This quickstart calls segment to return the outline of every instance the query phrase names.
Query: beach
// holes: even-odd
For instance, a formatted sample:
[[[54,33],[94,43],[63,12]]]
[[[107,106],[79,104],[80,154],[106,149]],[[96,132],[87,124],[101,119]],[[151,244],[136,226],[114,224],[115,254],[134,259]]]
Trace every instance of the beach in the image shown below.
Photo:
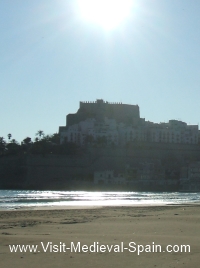
[[[45,208],[38,210],[33,209],[29,210],[23,209],[8,211],[0,211],[0,268],[21,267],[71,267],[75,268],[82,267],[117,267],[164,267],[199,267],[200,257],[200,205],[191,205],[171,206],[132,206],[76,208],[53,208],[49,209]],[[35,252],[20,252],[22,246],[29,249],[28,245],[34,246]],[[10,252],[15,250],[18,252]]]

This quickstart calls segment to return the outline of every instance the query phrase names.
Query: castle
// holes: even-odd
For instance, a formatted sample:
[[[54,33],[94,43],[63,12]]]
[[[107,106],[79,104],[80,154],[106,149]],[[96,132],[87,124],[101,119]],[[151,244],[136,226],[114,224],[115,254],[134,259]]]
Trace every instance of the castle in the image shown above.
[[[138,105],[130,105],[119,103],[112,103],[106,102],[101,99],[98,99],[94,102],[80,102],[80,107],[76,114],[68,114],[67,117],[66,124],[67,126],[71,126],[87,119],[88,118],[94,118],[99,122],[103,121],[105,117],[115,119],[117,123],[123,122],[126,124],[137,124],[140,118],[139,107]]]
[[[108,145],[114,144],[123,146],[131,142],[146,142],[169,143],[192,144],[198,144],[198,138],[199,134],[198,125],[188,125],[184,122],[176,120],[171,120],[167,123],[160,123],[160,124],[147,121],[143,118],[140,118],[139,105],[130,105],[119,103],[112,103],[106,102],[101,99],[98,99],[94,102],[80,102],[80,106],[76,114],[68,114],[66,118],[66,126],[59,127],[60,143],[68,142],[72,142],[78,145],[83,146],[88,144],[101,143]]]

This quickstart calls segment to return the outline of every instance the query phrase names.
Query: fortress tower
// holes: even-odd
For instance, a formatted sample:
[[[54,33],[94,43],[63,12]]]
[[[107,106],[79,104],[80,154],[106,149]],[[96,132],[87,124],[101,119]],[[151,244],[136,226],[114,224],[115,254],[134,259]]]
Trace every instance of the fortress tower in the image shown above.
[[[137,125],[139,121],[140,117],[139,106],[137,105],[131,105],[119,103],[111,103],[103,101],[103,99],[98,99],[94,102],[80,102],[80,107],[76,114],[68,114],[66,118],[66,126],[70,126],[78,123],[89,118],[94,118],[98,121],[102,121],[105,117],[115,119],[118,123],[122,122],[126,124],[130,124]]]

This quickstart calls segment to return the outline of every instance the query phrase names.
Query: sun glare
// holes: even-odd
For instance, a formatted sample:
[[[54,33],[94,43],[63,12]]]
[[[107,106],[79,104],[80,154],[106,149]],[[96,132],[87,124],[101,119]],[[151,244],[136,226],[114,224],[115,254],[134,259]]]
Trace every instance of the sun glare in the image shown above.
[[[132,6],[133,0],[79,0],[78,3],[80,13],[82,18],[87,21],[91,23],[96,24],[102,27],[107,30],[111,30],[117,27],[118,26],[130,15]]]

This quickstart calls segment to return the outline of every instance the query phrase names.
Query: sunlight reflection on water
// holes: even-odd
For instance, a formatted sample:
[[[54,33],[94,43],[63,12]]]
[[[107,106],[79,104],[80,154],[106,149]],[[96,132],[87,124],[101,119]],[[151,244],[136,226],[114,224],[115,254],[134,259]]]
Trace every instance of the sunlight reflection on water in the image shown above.
[[[178,204],[196,202],[200,202],[200,193],[181,193],[175,192],[171,193],[143,192],[98,192],[76,191],[27,191],[5,190],[0,190],[0,209],[10,209],[24,207],[55,206],[107,206],[140,205],[155,205]]]

